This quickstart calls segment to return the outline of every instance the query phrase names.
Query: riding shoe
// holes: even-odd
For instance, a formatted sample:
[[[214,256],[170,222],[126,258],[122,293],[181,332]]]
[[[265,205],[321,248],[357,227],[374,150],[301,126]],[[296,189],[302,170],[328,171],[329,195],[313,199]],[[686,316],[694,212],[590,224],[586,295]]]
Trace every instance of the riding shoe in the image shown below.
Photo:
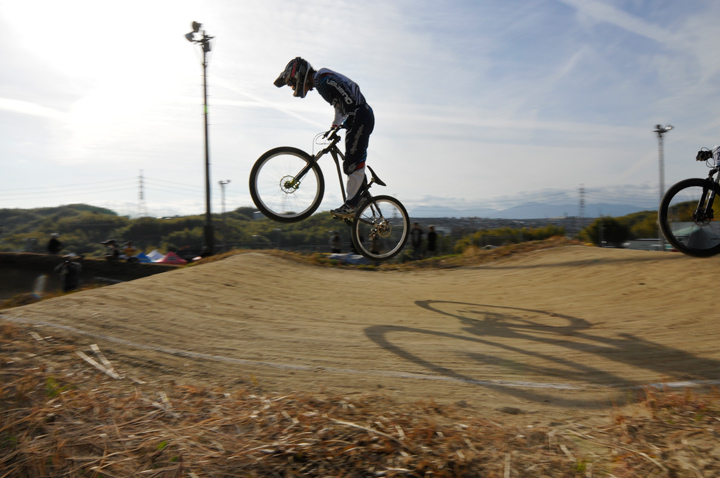
[[[358,208],[354,207],[344,204],[336,209],[331,210],[331,214],[336,217],[345,218],[352,217],[355,213]]]

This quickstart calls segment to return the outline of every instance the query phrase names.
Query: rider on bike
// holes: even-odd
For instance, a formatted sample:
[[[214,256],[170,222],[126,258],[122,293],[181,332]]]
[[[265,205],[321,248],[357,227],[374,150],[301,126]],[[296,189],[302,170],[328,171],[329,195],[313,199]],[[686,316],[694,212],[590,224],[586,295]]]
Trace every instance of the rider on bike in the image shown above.
[[[335,113],[332,128],[344,127],[348,130],[345,139],[345,157],[343,163],[343,169],[347,177],[347,200],[342,206],[331,211],[333,215],[343,218],[354,216],[361,195],[362,187],[366,184],[365,173],[365,165],[370,135],[374,128],[374,114],[361,92],[359,86],[347,77],[326,68],[315,71],[306,60],[298,57],[289,62],[284,70],[274,82],[278,88],[288,84],[294,91],[293,96],[304,98],[308,92],[315,88],[323,98],[334,107]]]

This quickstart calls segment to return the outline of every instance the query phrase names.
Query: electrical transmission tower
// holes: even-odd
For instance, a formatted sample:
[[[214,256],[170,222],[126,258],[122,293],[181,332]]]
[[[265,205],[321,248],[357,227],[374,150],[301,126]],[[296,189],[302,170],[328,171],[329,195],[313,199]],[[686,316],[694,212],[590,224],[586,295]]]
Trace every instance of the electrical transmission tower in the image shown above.
[[[585,211],[585,190],[584,185],[581,184],[581,186],[579,190],[580,197],[579,210],[579,216],[580,220],[584,219]]]
[[[139,198],[138,213],[138,217],[144,217],[148,216],[147,208],[146,206],[144,192],[144,181],[143,170],[140,170],[139,181]]]

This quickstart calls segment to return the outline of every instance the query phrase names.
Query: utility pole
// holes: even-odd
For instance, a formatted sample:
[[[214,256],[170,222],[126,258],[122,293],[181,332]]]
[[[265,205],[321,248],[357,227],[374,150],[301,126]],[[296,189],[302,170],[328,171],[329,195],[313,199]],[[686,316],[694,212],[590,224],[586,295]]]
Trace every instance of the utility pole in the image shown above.
[[[662,202],[662,198],[664,194],[664,158],[663,135],[674,128],[670,125],[664,126],[658,124],[654,131],[657,135],[658,139],[659,159],[659,192],[658,215],[660,211],[660,203]],[[659,251],[665,251],[665,240],[659,225],[659,215],[658,218],[658,233]]]
[[[226,223],[225,210],[225,185],[229,184],[232,180],[220,180],[219,184],[221,188],[221,195],[222,213],[223,235],[222,247],[222,251],[225,252],[227,231]]]
[[[210,172],[209,147],[208,134],[208,113],[207,90],[207,55],[211,50],[210,40],[214,39],[203,30],[199,39],[195,39],[195,34],[199,32],[202,24],[196,22],[192,22],[193,31],[185,35],[186,39],[191,42],[199,44],[202,48],[203,86],[204,110],[205,157],[205,177],[206,199],[206,217],[204,229],[204,238],[206,251],[211,256],[214,252],[214,234],[211,215]]]

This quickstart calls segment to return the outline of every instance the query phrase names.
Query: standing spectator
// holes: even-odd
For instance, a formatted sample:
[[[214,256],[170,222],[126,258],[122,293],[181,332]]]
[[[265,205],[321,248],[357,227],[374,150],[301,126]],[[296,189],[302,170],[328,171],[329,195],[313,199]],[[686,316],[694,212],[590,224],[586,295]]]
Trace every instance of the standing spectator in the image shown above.
[[[52,233],[49,241],[47,249],[50,254],[58,254],[61,249],[63,248],[63,244],[58,240],[59,234],[57,233]]]
[[[412,229],[410,233],[411,243],[413,250],[413,259],[418,260],[422,258],[422,237],[424,233],[417,222],[415,222]]]
[[[341,253],[341,250],[342,240],[338,232],[336,230],[333,235],[332,235],[330,239],[331,253]]]
[[[381,254],[380,253],[381,243],[379,236],[377,234],[373,236],[371,244],[371,253],[377,255]]]
[[[132,241],[129,241],[123,245],[126,247],[124,247],[123,251],[124,255],[125,253],[126,259],[128,259],[137,255],[138,251],[134,246]]]
[[[64,262],[55,267],[55,272],[59,273],[63,292],[69,292],[78,288],[80,284],[80,274],[82,270],[82,267],[80,263],[74,261],[74,257],[70,256],[66,256]]]
[[[436,248],[437,234],[435,230],[434,226],[430,225],[428,229],[427,240],[427,254],[430,258],[435,255]]]
[[[112,239],[105,241],[101,243],[106,246],[106,251],[105,258],[109,260],[115,260],[120,258],[120,249],[116,241]]]

